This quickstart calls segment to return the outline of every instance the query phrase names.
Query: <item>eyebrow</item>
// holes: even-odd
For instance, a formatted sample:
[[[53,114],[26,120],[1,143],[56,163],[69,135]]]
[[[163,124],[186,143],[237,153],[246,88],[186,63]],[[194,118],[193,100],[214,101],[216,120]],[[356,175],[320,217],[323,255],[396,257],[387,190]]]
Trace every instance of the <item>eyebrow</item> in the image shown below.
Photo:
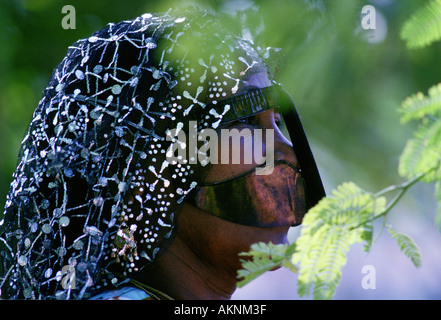
[[[217,109],[221,109],[227,105],[230,107],[230,112],[225,115],[222,122],[228,122],[251,116],[260,112],[277,107],[277,103],[278,99],[277,94],[277,86],[270,86],[262,88],[257,87],[252,90],[250,85],[242,94],[237,94],[226,99],[219,101],[214,108]]]
[[[258,86],[252,85],[248,85],[239,89],[236,93],[236,94],[230,97],[231,98],[233,97],[242,95],[250,91],[258,90],[259,89],[264,89],[268,87],[263,87],[263,88]]]

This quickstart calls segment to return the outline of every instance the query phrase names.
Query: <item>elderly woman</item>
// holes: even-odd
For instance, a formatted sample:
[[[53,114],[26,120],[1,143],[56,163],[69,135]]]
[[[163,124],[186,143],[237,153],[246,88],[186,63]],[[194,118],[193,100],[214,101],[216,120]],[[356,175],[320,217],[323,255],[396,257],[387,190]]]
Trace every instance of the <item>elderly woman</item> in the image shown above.
[[[270,50],[261,50],[250,42],[227,32],[216,14],[202,12],[168,13],[160,15],[146,14],[135,19],[112,24],[71,46],[65,58],[55,70],[34,115],[23,144],[0,226],[0,275],[1,297],[7,299],[229,299],[235,290],[240,263],[238,253],[248,250],[251,244],[260,241],[284,244],[289,227],[300,224],[303,216],[324,194],[319,175],[299,119],[292,101],[275,81],[267,59]],[[283,115],[294,147],[279,130]],[[213,134],[231,133],[227,139],[216,139]],[[232,143],[239,134],[239,144]]]

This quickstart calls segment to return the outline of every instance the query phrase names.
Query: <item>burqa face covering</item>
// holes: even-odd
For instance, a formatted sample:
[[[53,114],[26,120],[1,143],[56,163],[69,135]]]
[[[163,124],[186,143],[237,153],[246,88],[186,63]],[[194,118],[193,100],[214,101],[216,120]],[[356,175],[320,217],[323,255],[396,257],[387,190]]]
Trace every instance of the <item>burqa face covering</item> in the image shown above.
[[[240,176],[223,181],[199,186],[196,192],[194,200],[197,207],[211,214],[228,221],[249,226],[264,227],[290,226],[300,225],[307,208],[304,181],[298,169],[285,161],[276,161],[272,174],[264,175],[257,175],[255,169]]]

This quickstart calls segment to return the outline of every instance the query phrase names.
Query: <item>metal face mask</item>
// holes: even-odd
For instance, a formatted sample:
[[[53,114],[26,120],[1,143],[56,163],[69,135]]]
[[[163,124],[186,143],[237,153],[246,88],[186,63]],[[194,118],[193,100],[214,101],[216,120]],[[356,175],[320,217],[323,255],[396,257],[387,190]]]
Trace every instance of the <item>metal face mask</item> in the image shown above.
[[[326,195],[319,172],[300,119],[293,101],[287,92],[278,84],[275,84],[266,88],[250,90],[240,95],[228,98],[217,103],[214,107],[220,110],[227,105],[231,111],[222,118],[222,124],[246,118],[269,109],[274,109],[282,115],[292,143],[304,181],[304,186],[306,190],[306,211],[315,205]]]
[[[211,214],[228,221],[249,226],[261,227],[294,226],[301,224],[302,219],[306,211],[306,198],[304,181],[299,170],[286,161],[276,161],[272,174],[264,175],[257,175],[255,169],[237,177],[223,181],[200,186],[197,190],[194,200],[197,207]]]

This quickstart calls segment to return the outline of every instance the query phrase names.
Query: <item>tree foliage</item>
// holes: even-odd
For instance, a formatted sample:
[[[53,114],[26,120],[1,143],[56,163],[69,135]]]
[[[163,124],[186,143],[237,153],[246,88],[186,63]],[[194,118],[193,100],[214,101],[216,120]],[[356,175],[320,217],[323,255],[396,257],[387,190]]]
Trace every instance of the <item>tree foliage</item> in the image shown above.
[[[427,46],[436,41],[441,39],[441,26],[440,22],[441,10],[441,0],[433,0],[413,14],[409,20],[405,23],[402,29],[401,35],[409,48],[419,48]]]
[[[408,181],[388,187],[376,193],[367,192],[352,182],[343,183],[308,212],[304,219],[301,233],[295,244],[293,254],[287,249],[285,257],[278,255],[277,258],[282,264],[289,260],[298,267],[298,292],[300,296],[311,296],[315,299],[329,299],[333,297],[341,276],[341,269],[345,264],[350,246],[358,242],[364,242],[366,252],[372,247],[373,220],[381,218],[386,219],[388,214],[410,187],[419,182],[435,183],[435,198],[438,204],[435,221],[441,231],[441,83],[430,88],[427,95],[420,92],[405,99],[399,109],[402,123],[415,122],[417,127],[412,138],[407,141],[398,163],[398,172],[401,177],[408,179]],[[441,0],[435,0],[418,10],[402,27],[402,38],[406,41],[408,48],[423,47],[441,39]],[[409,236],[395,230],[390,225],[387,230],[400,249],[412,262],[417,267],[421,266],[421,255],[418,247]],[[265,264],[272,261],[272,255],[259,258],[259,270],[265,270]],[[256,273],[242,271],[241,275],[245,276],[243,283],[250,282]],[[264,244],[259,244],[259,251],[269,253]],[[394,192],[398,194],[388,202],[386,195]],[[249,271],[254,267],[250,261],[243,267]],[[278,246],[278,253],[283,252],[285,248]],[[252,251],[251,256],[257,253]]]
[[[414,121],[418,122],[419,126],[414,134],[414,138],[408,140],[400,159],[399,166],[399,172],[401,176],[408,178],[413,178],[422,173],[426,173],[424,179],[427,182],[433,182],[441,179],[441,168],[440,164],[441,154],[441,83],[430,88],[426,97],[421,93],[416,94],[408,98],[404,101],[400,110],[402,114],[402,122]]]
[[[261,242],[253,244],[250,251],[240,255],[249,259],[241,259],[244,269],[238,271],[238,279],[240,277],[239,286],[243,286],[247,284],[253,279],[274,268],[282,266],[294,272],[298,272],[298,268],[287,258],[294,252],[296,244],[294,243],[288,246],[282,245],[276,245],[272,243],[266,244]]]
[[[397,232],[391,228],[388,228],[388,231],[391,235],[397,242],[397,243],[402,251],[407,257],[411,259],[412,263],[417,267],[421,267],[421,255],[418,247],[414,242],[409,236],[402,233]]]
[[[341,277],[341,268],[346,264],[346,255],[351,245],[357,242],[364,241],[368,249],[372,241],[372,217],[385,209],[385,201],[384,197],[377,198],[373,195],[363,190],[352,182],[343,184],[333,191],[332,195],[325,198],[305,216],[300,237],[297,241],[297,250],[292,256],[292,261],[299,264],[298,291],[300,296],[312,294],[317,299],[327,299],[331,298]]]

